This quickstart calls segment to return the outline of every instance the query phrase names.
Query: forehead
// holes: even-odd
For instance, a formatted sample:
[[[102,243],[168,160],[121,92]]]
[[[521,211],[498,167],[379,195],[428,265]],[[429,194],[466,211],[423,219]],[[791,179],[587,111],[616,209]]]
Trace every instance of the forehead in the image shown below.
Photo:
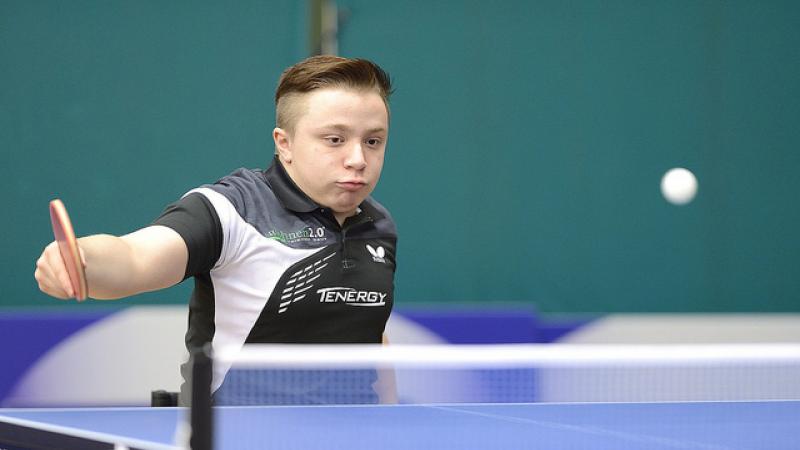
[[[318,89],[305,94],[298,98],[298,110],[297,125],[322,126],[329,122],[347,122],[372,127],[379,126],[388,127],[388,109],[382,97],[376,90],[331,87]]]

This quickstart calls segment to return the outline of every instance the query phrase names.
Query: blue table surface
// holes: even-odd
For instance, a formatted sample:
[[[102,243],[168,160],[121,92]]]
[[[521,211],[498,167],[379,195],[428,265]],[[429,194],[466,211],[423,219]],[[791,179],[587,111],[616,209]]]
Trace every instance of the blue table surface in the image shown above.
[[[514,448],[581,449],[800,449],[800,401],[772,401],[766,402],[631,403],[541,404],[463,404],[441,405],[228,407],[216,408],[216,449],[274,448],[279,449],[456,449],[509,449]],[[96,408],[89,409],[0,409],[0,423],[21,422],[40,427],[56,427],[59,432],[78,435],[91,433],[131,447],[146,449],[174,448],[176,424],[186,411],[180,408]],[[0,444],[4,441],[0,427]]]

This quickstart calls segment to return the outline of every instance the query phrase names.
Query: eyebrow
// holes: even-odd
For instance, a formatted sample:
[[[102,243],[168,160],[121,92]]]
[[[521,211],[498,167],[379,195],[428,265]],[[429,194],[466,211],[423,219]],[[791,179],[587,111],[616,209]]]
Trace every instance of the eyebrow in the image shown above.
[[[342,132],[347,132],[352,130],[352,128],[342,124],[327,124],[318,127],[318,129],[323,130],[331,129]],[[368,134],[377,133],[385,133],[386,129],[383,127],[377,127],[370,129],[366,130]]]

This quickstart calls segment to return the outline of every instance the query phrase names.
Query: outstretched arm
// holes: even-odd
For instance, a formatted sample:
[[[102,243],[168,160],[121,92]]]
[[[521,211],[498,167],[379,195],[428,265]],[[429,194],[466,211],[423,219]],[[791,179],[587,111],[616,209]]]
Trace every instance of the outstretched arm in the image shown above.
[[[124,236],[95,235],[77,239],[81,254],[85,267],[90,297],[98,299],[116,299],[144,292],[166,288],[178,283],[183,279],[188,259],[188,251],[185,243],[178,233],[167,227],[157,225],[144,228]],[[37,262],[35,276],[41,290],[49,295],[62,299],[72,298],[74,294],[57,244],[53,242],[46,247]]]

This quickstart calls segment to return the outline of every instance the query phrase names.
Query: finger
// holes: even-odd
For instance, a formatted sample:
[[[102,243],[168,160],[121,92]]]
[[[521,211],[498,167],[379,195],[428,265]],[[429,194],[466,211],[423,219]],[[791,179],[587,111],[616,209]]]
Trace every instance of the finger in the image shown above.
[[[75,296],[75,292],[57,242],[52,242],[45,251],[46,255],[46,265],[49,269],[51,279],[60,286],[61,290],[67,298],[71,298]]]
[[[83,250],[79,245],[78,248],[81,263],[84,269],[88,266],[87,265],[85,254]]]
[[[61,260],[61,263],[55,273],[56,277],[59,281],[60,285],[69,298],[71,298],[75,296],[74,288],[73,288],[71,280],[65,266],[63,264],[63,260]]]
[[[65,292],[59,282],[53,283],[54,278],[44,263],[40,261],[41,262],[37,262],[37,267],[34,276],[37,282],[39,289],[46,294],[61,299],[68,299],[69,297],[66,292]]]
[[[69,298],[68,294],[64,289],[54,272],[51,264],[49,251],[45,251],[37,262],[37,268],[34,275],[39,285],[40,290],[47,294],[61,299],[65,299]]]

